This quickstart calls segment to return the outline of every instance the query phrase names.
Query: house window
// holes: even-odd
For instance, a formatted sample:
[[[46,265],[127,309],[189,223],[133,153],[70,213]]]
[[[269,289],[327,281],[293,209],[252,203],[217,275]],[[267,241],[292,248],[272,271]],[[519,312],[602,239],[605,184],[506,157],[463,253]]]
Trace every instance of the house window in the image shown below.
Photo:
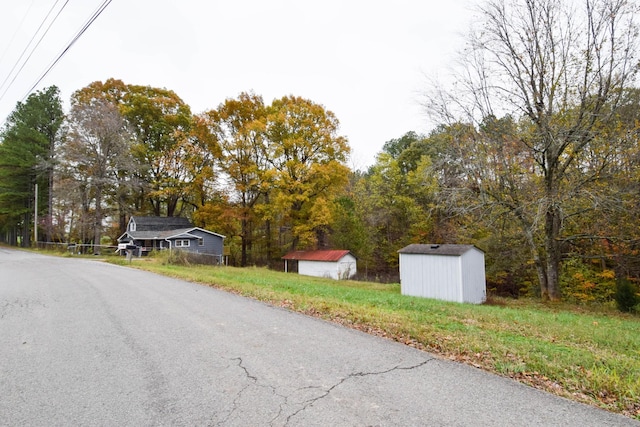
[[[182,239],[180,240],[176,240],[175,243],[175,247],[189,247],[190,245],[190,241],[186,239]]]
[[[136,231],[136,223],[133,221],[131,221],[129,227],[129,231]]]
[[[204,246],[204,238],[200,237],[198,239],[198,246]]]

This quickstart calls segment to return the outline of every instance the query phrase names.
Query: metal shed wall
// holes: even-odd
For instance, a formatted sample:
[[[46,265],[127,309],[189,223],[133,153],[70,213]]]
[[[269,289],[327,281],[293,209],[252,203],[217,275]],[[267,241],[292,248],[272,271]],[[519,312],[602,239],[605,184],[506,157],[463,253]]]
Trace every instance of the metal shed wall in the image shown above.
[[[461,275],[460,258],[455,256],[449,256],[414,254],[400,254],[400,277],[402,294],[458,302],[462,302],[462,290],[460,285]]]
[[[484,253],[475,248],[463,254],[461,258],[462,278],[462,290],[463,302],[480,304],[486,300],[486,287],[485,266]]]
[[[481,303],[486,299],[486,290],[484,264],[484,254],[479,250],[474,248],[459,256],[446,255],[399,253],[401,290],[402,294],[437,299],[454,302]]]

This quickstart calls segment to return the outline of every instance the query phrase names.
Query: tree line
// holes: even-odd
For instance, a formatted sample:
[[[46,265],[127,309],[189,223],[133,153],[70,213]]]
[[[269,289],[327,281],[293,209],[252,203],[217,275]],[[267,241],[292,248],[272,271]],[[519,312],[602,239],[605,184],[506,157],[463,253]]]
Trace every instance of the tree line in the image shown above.
[[[0,228],[4,242],[29,246],[33,228],[34,186],[39,183],[39,228],[47,241],[112,242],[123,231],[130,215],[187,216],[197,225],[225,235],[233,264],[275,266],[285,251],[312,248],[346,248],[359,258],[359,268],[369,279],[397,273],[397,250],[409,243],[473,243],[486,252],[488,286],[496,292],[516,296],[526,294],[553,300],[564,298],[580,302],[602,302],[612,300],[619,280],[640,280],[638,143],[640,91],[637,87],[637,4],[622,0],[588,0],[576,3],[553,0],[508,2],[488,0],[479,8],[479,28],[472,30],[452,85],[431,84],[424,107],[440,124],[426,136],[411,132],[385,143],[374,164],[364,171],[348,169],[349,146],[333,113],[310,100],[288,95],[267,104],[255,93],[243,93],[197,115],[171,90],[128,84],[116,79],[93,83],[73,93],[69,114],[64,114],[56,87],[51,87],[18,104],[2,131],[0,147]]]
[[[111,78],[105,82],[95,82],[73,93],[69,115],[64,116],[55,86],[37,93],[16,107],[3,134],[1,169],[5,183],[0,200],[3,204],[5,241],[30,245],[35,183],[41,182],[40,198],[52,197],[52,203],[41,206],[45,239],[51,241],[74,241],[99,244],[104,240],[112,242],[123,232],[130,215],[187,216],[199,225],[228,235],[232,249],[239,248],[237,257],[241,265],[267,261],[282,254],[273,245],[276,233],[281,245],[293,249],[316,244],[329,222],[328,204],[347,181],[349,170],[344,164],[350,151],[346,139],[338,134],[338,119],[322,106],[298,97],[286,96],[266,106],[259,95],[243,93],[236,99],[228,99],[216,109],[197,115],[171,90],[128,84]],[[32,125],[41,121],[51,124],[52,143]],[[18,168],[22,179],[15,179],[16,157],[22,153],[29,153],[29,158]],[[55,117],[41,114],[43,105],[55,112]],[[19,201],[9,197],[18,190],[22,195]],[[30,137],[35,128],[39,139]],[[264,246],[259,250],[253,248],[259,243]]]

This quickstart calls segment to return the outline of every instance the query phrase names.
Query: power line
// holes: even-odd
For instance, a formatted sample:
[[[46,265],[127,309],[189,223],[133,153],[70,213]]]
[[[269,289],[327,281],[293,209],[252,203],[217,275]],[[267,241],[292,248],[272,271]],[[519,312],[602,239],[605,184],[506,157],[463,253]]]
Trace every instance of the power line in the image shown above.
[[[15,81],[17,77],[23,69],[49,30],[69,1],[67,0],[50,23],[35,45],[31,50],[29,54],[11,80],[0,97],[0,101]],[[7,82],[24,56],[26,54],[34,40],[53,11],[60,1],[61,0],[56,0],[56,1],[47,14],[34,34],[18,59],[0,87],[0,89],[4,88]]]
[[[32,0],[28,8],[24,14],[20,22],[0,57],[0,64],[3,63],[5,57],[10,47],[13,43],[17,35],[22,27],[27,16],[31,10],[35,1],[36,0]]]
[[[70,49],[75,43],[85,32],[109,5],[112,0],[104,0],[102,4],[95,10],[93,14],[89,19],[78,32],[61,52],[58,56],[41,75],[25,95],[23,96],[22,100],[23,102],[26,98],[44,78],[53,68],[58,62]]]

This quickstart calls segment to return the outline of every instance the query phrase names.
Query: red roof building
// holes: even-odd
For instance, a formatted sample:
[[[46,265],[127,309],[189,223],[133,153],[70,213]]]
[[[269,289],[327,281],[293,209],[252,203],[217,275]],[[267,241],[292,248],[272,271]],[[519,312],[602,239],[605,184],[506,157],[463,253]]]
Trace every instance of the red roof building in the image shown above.
[[[297,262],[298,273],[304,275],[320,277],[327,277],[335,279],[348,279],[354,277],[357,272],[357,262],[356,257],[347,250],[316,250],[312,251],[292,251],[281,258],[285,261],[285,271],[290,271],[289,265],[294,266]]]

